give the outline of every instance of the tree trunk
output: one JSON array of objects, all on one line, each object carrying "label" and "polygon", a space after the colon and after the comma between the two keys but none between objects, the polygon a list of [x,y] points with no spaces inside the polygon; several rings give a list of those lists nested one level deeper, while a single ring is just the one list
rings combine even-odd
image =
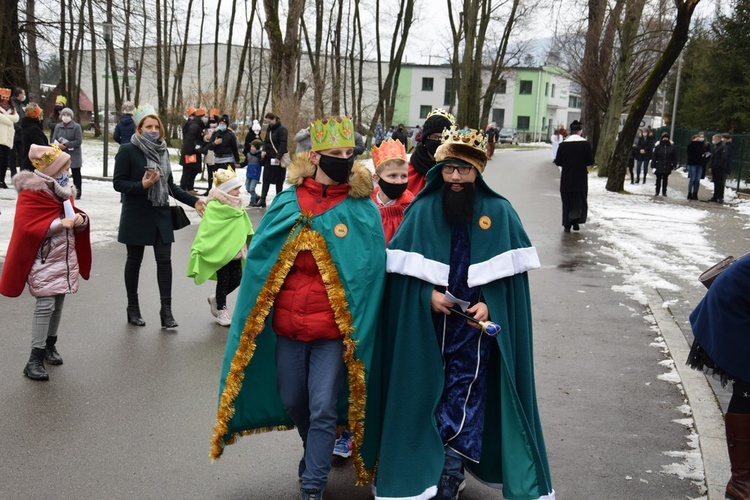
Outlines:
[{"label": "tree trunk", "polygon": [[343,1],[339,0],[335,28],[332,43],[333,47],[332,56],[332,86],[331,115],[337,116],[341,114],[341,57],[342,31]]},{"label": "tree trunk", "polygon": [[[25,66],[23,61],[21,45],[20,46],[21,34],[19,31],[18,0],[0,0],[0,10],[3,14],[0,18],[0,84],[5,87],[20,86],[26,87],[26,81]],[[60,53],[64,50],[60,48]]]},{"label": "tree trunk", "polygon": [[[41,82],[40,77],[40,68],[37,44],[37,19],[35,9],[36,0],[26,0],[26,38],[28,49],[28,87],[26,90],[30,101],[38,102],[40,97]],[[0,45],[6,42],[0,41]],[[0,62],[0,66],[2,66],[3,62]]]},{"label": "tree trunk", "polygon": [[96,34],[94,22],[93,7],[93,0],[87,0],[89,28],[90,33],[91,63],[91,72],[92,78],[91,82],[92,86],[92,99],[94,111],[93,113],[94,137],[100,137],[102,132],[100,124],[99,114],[98,93],[98,83],[99,77],[97,69],[97,51]]},{"label": "tree trunk", "polygon": [[594,164],[599,165],[598,176],[603,177],[607,176],[609,163],[617,136],[620,118],[624,106],[625,93],[628,76],[633,61],[634,47],[641,21],[642,13],[646,0],[626,0],[625,15],[620,31],[620,53],[618,57],[617,66],[613,90],[611,95],[608,109],[604,116],[599,143]]},{"label": "tree trunk", "polygon": [[235,65],[232,59],[233,47],[232,42],[234,23],[236,16],[236,7],[238,2],[232,2],[232,6],[227,40],[226,55],[226,60],[225,71],[222,86],[221,101],[223,104],[223,109],[229,111],[232,115],[236,115],[237,107],[237,101],[226,102],[229,88],[228,88],[230,72],[230,68]]},{"label": "tree trunk", "polygon": [[674,63],[679,56],[688,38],[692,14],[700,0],[676,0],[677,14],[672,34],[664,51],[638,93],[619,136],[609,167],[610,171],[606,186],[606,190],[617,192],[622,191],[627,168],[627,164],[633,139],[653,97]]}]

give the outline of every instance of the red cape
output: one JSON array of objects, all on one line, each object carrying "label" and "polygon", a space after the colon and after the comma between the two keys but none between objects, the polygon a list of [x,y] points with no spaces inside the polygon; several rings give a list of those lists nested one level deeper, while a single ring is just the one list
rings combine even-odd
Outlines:
[{"label": "red cape", "polygon": [[415,196],[425,187],[426,183],[426,176],[418,172],[413,166],[411,162],[409,162],[408,181],[407,185],[407,189]]},{"label": "red cape", "polygon": [[[0,279],[0,294],[10,297],[17,297],[22,293],[39,247],[43,241],[53,220],[59,217],[62,211],[62,203],[44,191],[21,190],[17,200],[13,229],[8,250]],[[89,223],[84,230],[75,233],[76,245],[80,276],[87,280],[90,274],[92,258],[90,240]],[[74,206],[76,213],[86,214]]]}]

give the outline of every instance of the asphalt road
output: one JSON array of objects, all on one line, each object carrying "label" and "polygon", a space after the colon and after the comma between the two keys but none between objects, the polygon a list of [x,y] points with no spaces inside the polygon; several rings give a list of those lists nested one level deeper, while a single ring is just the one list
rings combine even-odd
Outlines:
[{"label": "asphalt road", "polygon": [[[35,300],[27,293],[16,299],[0,298],[0,451],[0,498],[119,499],[294,499],[298,496],[297,465],[302,446],[295,430],[247,437],[227,448],[222,459],[212,464],[207,457],[218,395],[218,380],[227,329],[214,324],[205,298],[214,290],[211,282],[197,287],[183,275],[196,226],[179,231],[173,251],[173,311],[180,326],[176,333],[164,333],[159,327],[159,304],[152,253],[147,252],[141,274],[140,295],[146,328],[130,327],[125,322],[125,295],[122,277],[126,249],[118,244],[95,248],[93,277],[66,300],[58,346],[65,365],[48,368],[51,380],[45,384],[28,380],[20,374],[29,354],[29,329]],[[612,290],[618,276],[600,273],[605,256],[593,254],[597,242],[590,232],[563,234],[560,224],[559,173],[549,160],[549,150],[498,153],[484,174],[490,185],[513,202],[539,252],[543,268],[530,274],[534,316],[536,374],[540,411],[557,499],[684,499],[702,496],[697,483],[661,471],[679,460],[666,452],[690,452],[687,427],[681,423],[685,398],[677,385],[661,379],[665,354],[651,344],[658,335],[644,319],[645,307]],[[328,500],[371,499],[370,488],[354,487],[352,464],[336,459],[326,496]],[[502,495],[470,479],[461,500],[499,499]],[[262,212],[253,208],[251,215],[256,227]]]}]

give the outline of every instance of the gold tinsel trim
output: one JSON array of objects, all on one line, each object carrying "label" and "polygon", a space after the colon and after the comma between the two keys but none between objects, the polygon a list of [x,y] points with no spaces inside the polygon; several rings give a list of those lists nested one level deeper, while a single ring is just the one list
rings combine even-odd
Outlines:
[{"label": "gold tinsel trim", "polygon": [[[219,459],[226,445],[234,443],[241,436],[292,428],[287,426],[269,427],[239,432],[225,438],[228,433],[228,423],[234,414],[234,402],[241,389],[245,369],[252,358],[255,348],[255,338],[262,330],[273,303],[298,253],[302,251],[311,251],[321,274],[339,331],[344,339],[344,361],[347,368],[349,388],[349,407],[348,412],[349,428],[353,435],[354,463],[357,474],[357,485],[363,486],[373,480],[375,469],[366,469],[359,450],[364,434],[364,423],[366,399],[365,369],[362,361],[354,357],[357,341],[351,337],[354,330],[353,321],[346,298],[346,293],[323,236],[309,228],[309,214],[302,214],[291,231],[279,254],[276,264],[272,268],[264,285],[261,289],[246,322],[239,345],[232,362],[220,401],[210,455],[212,459]],[[295,236],[295,230],[301,223],[305,224]]]}]

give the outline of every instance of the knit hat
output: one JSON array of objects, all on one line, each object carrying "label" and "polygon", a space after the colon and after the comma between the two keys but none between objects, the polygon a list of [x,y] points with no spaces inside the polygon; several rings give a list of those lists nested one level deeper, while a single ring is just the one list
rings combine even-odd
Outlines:
[{"label": "knit hat", "polygon": [[442,143],[435,152],[435,161],[442,162],[450,158],[461,160],[470,164],[476,168],[480,173],[484,172],[486,166],[487,160],[486,150],[487,138],[481,130],[469,129],[463,129],[459,130],[454,125],[443,132],[442,139]]},{"label": "knit hat", "polygon": [[260,132],[261,130],[261,126],[258,121],[257,119],[254,119],[251,127],[252,129],[256,134]]},{"label": "knit hat", "polygon": [[228,115],[225,114],[221,116],[221,117],[218,121],[218,123],[224,123],[228,126],[230,122]]},{"label": "knit hat", "polygon": [[198,108],[195,110],[195,114],[198,118],[199,117],[205,116],[207,112],[206,108],[200,107],[202,108]]},{"label": "knit hat", "polygon": [[158,118],[157,110],[150,104],[145,104],[140,106],[134,111],[133,115],[136,126],[140,125],[143,119],[149,116],[154,116]]},{"label": "knit hat", "polygon": [[37,119],[41,116],[43,111],[41,107],[37,104],[33,102],[29,102],[25,108],[25,112],[26,116],[33,119]]},{"label": "knit hat", "polygon": [[233,131],[236,133],[237,132],[239,128],[239,124],[236,122],[231,122],[228,127]]},{"label": "knit hat", "polygon": [[669,132],[663,131],[660,137],[660,139],[669,138]]},{"label": "knit hat", "polygon": [[228,193],[237,188],[240,188],[243,184],[242,180],[238,178],[232,167],[228,167],[227,169],[218,169],[214,174],[214,187],[225,193]]},{"label": "knit hat", "polygon": [[427,118],[422,128],[421,143],[425,144],[429,135],[436,133],[442,133],[444,129],[448,129],[455,125],[455,119],[452,114],[441,108],[437,108],[428,114]]},{"label": "knit hat", "polygon": [[67,105],[67,100],[64,96],[60,95],[59,95],[56,97],[55,104],[58,104]]},{"label": "knit hat", "polygon": [[251,146],[253,146],[257,149],[255,150],[259,150],[262,148],[263,144],[259,139],[256,139],[251,142]]},{"label": "knit hat", "polygon": [[64,152],[57,146],[44,146],[32,144],[29,151],[29,158],[36,169],[42,173],[51,177],[57,177],[59,173],[70,161],[70,155]]},{"label": "knit hat", "polygon": [[575,120],[571,123],[569,128],[571,132],[575,132],[583,130],[582,129],[582,123],[577,120]]},{"label": "knit hat", "polygon": [[72,109],[67,107],[61,110],[60,113],[61,116],[65,114],[69,115],[71,118],[71,119],[75,117],[75,116]]},{"label": "knit hat", "polygon": [[123,103],[122,112],[124,114],[128,114],[132,115],[134,112],[136,108],[135,104],[131,101],[126,101]]}]

